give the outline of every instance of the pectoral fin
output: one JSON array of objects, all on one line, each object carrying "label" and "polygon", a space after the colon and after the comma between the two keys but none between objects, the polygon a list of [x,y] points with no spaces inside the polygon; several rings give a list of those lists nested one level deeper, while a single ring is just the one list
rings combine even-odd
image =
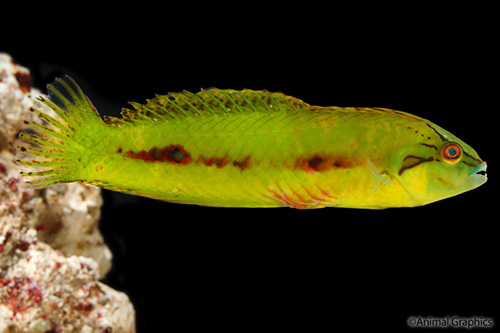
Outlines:
[{"label": "pectoral fin", "polygon": [[373,178],[374,186],[373,190],[375,191],[379,189],[378,188],[379,183],[381,183],[384,185],[391,184],[389,185],[393,186],[392,182],[386,178],[381,175],[376,169],[369,157],[365,157],[365,160],[368,167],[371,173]]}]

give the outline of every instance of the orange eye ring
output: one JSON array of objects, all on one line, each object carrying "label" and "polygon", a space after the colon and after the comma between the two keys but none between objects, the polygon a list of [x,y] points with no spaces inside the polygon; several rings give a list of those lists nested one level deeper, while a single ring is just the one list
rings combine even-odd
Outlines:
[{"label": "orange eye ring", "polygon": [[453,164],[459,162],[460,159],[462,155],[462,148],[456,143],[451,142],[444,144],[442,148],[441,149],[441,157],[447,162]]}]

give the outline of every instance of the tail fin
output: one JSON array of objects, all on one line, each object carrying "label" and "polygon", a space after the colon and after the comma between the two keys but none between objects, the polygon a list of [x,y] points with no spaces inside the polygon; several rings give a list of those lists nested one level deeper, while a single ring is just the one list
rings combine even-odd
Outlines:
[{"label": "tail fin", "polygon": [[96,131],[102,130],[99,125],[104,123],[94,106],[73,79],[66,75],[64,78],[58,78],[51,84],[47,85],[49,100],[42,96],[36,98],[45,105],[44,110],[33,108],[29,110],[43,120],[43,125],[33,122],[26,122],[34,131],[29,130],[21,133],[19,137],[30,145],[17,147],[23,158],[15,161],[23,167],[22,175],[26,177],[28,182],[35,187],[40,188],[54,184],[70,182],[81,180],[79,173],[87,163],[91,155]]}]

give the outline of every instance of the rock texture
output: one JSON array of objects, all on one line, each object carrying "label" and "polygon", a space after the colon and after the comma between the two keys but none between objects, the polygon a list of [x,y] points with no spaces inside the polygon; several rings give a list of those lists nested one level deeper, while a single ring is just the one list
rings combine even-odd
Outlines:
[{"label": "rock texture", "polygon": [[0,332],[134,332],[134,309],[127,296],[97,281],[111,268],[111,254],[98,229],[98,223],[102,199],[98,188],[77,183],[56,185],[42,190],[32,189],[24,182],[14,161],[17,136],[23,125],[23,121],[32,117],[29,108],[32,104],[29,94],[40,95],[39,91],[32,88],[29,71],[15,64],[7,54],[0,54]]}]

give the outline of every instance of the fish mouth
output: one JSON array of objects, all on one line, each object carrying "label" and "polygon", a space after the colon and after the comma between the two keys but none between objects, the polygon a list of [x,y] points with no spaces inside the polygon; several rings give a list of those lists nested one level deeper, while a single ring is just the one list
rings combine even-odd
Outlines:
[{"label": "fish mouth", "polygon": [[480,185],[486,182],[487,180],[487,175],[486,171],[487,167],[487,163],[485,162],[481,162],[474,170],[473,169],[469,175],[469,177],[471,177],[479,183],[478,185]]}]

